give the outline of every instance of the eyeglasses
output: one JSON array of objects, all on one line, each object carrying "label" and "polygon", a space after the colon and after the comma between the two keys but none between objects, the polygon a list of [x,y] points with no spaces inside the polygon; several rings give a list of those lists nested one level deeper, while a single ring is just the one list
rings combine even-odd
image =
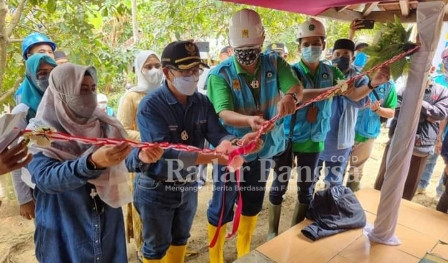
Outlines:
[{"label": "eyeglasses", "polygon": [[184,70],[177,69],[170,67],[169,68],[169,69],[175,71],[179,72],[182,76],[186,77],[194,75],[194,76],[198,77],[203,73],[203,69],[199,67],[194,67],[190,69]]}]

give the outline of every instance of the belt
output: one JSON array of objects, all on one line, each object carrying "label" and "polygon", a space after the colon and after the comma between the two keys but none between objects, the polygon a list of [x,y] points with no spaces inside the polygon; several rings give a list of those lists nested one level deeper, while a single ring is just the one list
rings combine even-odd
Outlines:
[{"label": "belt", "polygon": [[163,185],[173,186],[177,186],[184,185],[191,183],[196,182],[195,180],[191,180],[177,181],[167,181],[161,178],[148,177],[155,181]]}]

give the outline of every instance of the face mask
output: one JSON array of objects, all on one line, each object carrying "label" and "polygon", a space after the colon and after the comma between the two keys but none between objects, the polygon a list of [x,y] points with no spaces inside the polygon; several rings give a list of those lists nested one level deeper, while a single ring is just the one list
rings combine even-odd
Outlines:
[{"label": "face mask", "polygon": [[49,85],[49,75],[44,75],[46,76],[42,76],[38,79],[36,79],[36,83],[35,83],[38,88],[41,92],[45,92],[45,91]]},{"label": "face mask", "polygon": [[107,103],[98,103],[98,107],[101,109],[105,110],[107,107]]},{"label": "face mask", "polygon": [[322,53],[322,49],[321,46],[307,46],[309,47],[302,48],[302,56],[303,60],[309,63],[312,63],[319,62]]},{"label": "face mask", "polygon": [[182,76],[184,77],[175,77],[172,83],[179,92],[184,95],[188,96],[193,95],[197,88],[198,78],[194,76],[190,76],[186,77]]},{"label": "face mask", "polygon": [[97,106],[97,96],[96,92],[91,94],[83,95],[76,94],[65,95],[66,103],[70,110],[78,116],[84,118],[90,118],[92,115]]},{"label": "face mask", "polygon": [[358,69],[360,72],[366,64],[368,59],[368,56],[363,52],[358,52],[355,56],[355,58],[353,62],[353,64],[357,70]]},{"label": "face mask", "polygon": [[350,64],[350,59],[347,57],[339,57],[332,60],[332,62],[333,66],[337,66],[342,72],[346,71],[349,68]]},{"label": "face mask", "polygon": [[235,49],[234,52],[237,62],[242,65],[249,66],[255,63],[256,63],[257,60],[260,54],[261,50],[259,47],[251,47],[249,48],[243,48]]},{"label": "face mask", "polygon": [[156,84],[161,84],[163,77],[163,73],[160,69],[154,68],[152,68],[152,69],[145,72],[143,74],[144,77],[149,84],[158,85]]}]

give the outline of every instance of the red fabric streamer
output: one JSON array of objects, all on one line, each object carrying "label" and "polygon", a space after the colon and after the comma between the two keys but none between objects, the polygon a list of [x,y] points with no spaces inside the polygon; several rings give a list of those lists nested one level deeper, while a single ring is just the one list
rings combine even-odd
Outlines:
[{"label": "red fabric streamer", "polygon": [[[174,149],[180,151],[195,152],[199,152],[207,154],[225,154],[209,149],[201,149],[197,147],[183,144],[173,144],[166,142],[155,143],[143,142],[138,142],[126,139],[102,138],[93,138],[71,135],[65,133],[48,130],[35,131],[31,130],[24,130],[24,136],[30,135],[33,136],[42,136],[48,139],[63,141],[68,141],[73,140],[77,142],[102,146],[114,146],[124,142],[129,143],[132,147],[139,148],[146,148],[152,146],[157,145],[163,149]],[[256,143],[272,124],[280,118],[278,114],[271,119],[265,122],[257,133],[256,138],[252,141],[245,145],[240,146],[234,149],[228,156],[228,166],[238,156],[245,155],[253,151],[256,147]],[[356,80],[382,67],[387,66],[395,62],[416,51],[420,47],[417,46],[406,52],[400,54],[381,64],[376,66],[364,73],[347,80],[344,84],[350,85]],[[313,99],[297,106],[296,110],[303,108],[312,103],[323,100],[333,95],[341,89],[341,85],[336,85]],[[238,191],[238,200],[233,222],[232,232],[227,237],[229,238],[236,234],[238,228],[241,215],[243,202],[242,200],[241,191]],[[221,209],[220,216],[215,234],[210,244],[211,249],[215,245],[219,235],[219,231],[222,226],[224,211],[224,205]],[[240,189],[240,168],[235,171],[237,183],[237,188]],[[223,205],[225,202],[225,183],[224,181],[223,194]]]}]

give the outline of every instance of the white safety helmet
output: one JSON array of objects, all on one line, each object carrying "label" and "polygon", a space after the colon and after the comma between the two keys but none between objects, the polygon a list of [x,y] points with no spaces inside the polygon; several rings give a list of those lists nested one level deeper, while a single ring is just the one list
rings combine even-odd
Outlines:
[{"label": "white safety helmet", "polygon": [[97,96],[97,102],[99,103],[104,102],[102,103],[107,103],[108,101],[108,99],[106,95],[101,93],[98,93]]},{"label": "white safety helmet", "polygon": [[299,42],[300,39],[306,37],[312,37],[316,36],[321,37],[326,37],[326,33],[324,25],[319,21],[313,18],[309,18],[309,19],[300,25],[299,28],[297,37],[296,41]]},{"label": "white safety helmet", "polygon": [[262,24],[261,19],[258,13],[253,10],[247,9],[242,9],[233,15],[230,22],[229,29],[229,37],[230,45],[234,48],[249,46],[262,45],[264,38],[264,28]]}]

